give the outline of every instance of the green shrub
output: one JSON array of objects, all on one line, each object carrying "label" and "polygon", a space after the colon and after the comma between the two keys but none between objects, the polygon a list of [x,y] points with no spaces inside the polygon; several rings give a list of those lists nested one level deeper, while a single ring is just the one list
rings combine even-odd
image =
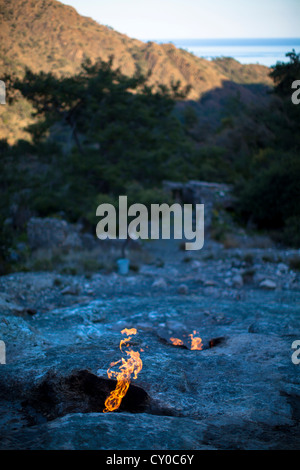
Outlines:
[{"label": "green shrub", "polygon": [[282,242],[296,246],[300,246],[300,238],[299,234],[300,220],[300,159],[298,155],[292,154],[281,154],[276,156],[276,160],[270,163],[269,167],[262,170],[254,177],[245,183],[239,194],[238,211],[244,221],[250,220],[255,223],[259,229],[272,230],[279,230],[283,231]]}]

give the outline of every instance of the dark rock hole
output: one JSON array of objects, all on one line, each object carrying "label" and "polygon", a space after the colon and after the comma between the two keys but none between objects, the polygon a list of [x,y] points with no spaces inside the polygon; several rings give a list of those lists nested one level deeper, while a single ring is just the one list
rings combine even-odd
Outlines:
[{"label": "dark rock hole", "polygon": [[[164,334],[160,334],[159,339],[164,343],[178,348],[191,350],[190,349],[190,343],[184,338],[180,337],[181,340],[183,344],[175,344],[171,342],[169,335]],[[199,352],[208,349],[218,346],[225,343],[227,338],[223,337],[217,337],[209,340],[203,340],[203,346],[201,350],[198,350]]]},{"label": "dark rock hole", "polygon": [[[103,377],[99,377],[87,370],[80,370],[72,373],[66,377],[59,376],[53,372],[48,373],[42,382],[30,391],[29,395],[22,403],[23,411],[30,426],[53,420],[71,413],[88,413],[92,412],[103,413],[104,404],[111,391],[115,389],[117,381]],[[152,414],[173,416],[176,414],[173,410],[162,407],[154,402],[144,389],[131,383],[127,392],[121,403],[119,409],[113,412],[147,413]]]}]

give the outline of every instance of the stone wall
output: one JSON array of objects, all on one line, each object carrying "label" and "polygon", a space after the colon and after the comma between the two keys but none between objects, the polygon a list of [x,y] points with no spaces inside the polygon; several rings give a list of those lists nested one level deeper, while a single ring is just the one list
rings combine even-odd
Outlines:
[{"label": "stone wall", "polygon": [[166,181],[163,184],[164,190],[170,194],[176,201],[182,204],[205,204],[205,225],[208,229],[211,225],[213,209],[218,206],[228,210],[234,206],[234,199],[232,195],[232,186],[225,184],[204,182],[202,181],[190,181],[186,183]]}]

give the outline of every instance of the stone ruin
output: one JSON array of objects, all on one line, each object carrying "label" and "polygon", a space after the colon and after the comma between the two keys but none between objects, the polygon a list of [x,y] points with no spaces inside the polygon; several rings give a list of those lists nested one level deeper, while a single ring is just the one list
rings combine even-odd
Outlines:
[{"label": "stone ruin", "polygon": [[232,194],[232,186],[227,184],[215,183],[199,181],[190,181],[186,183],[168,181],[164,181],[163,186],[164,190],[177,202],[181,204],[205,204],[205,227],[210,228],[211,226],[213,211],[216,207],[229,211],[234,207],[234,198]]}]

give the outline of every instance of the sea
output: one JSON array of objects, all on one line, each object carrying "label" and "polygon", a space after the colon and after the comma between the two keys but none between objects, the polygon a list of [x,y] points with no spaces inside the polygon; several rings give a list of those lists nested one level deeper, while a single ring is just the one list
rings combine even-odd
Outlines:
[{"label": "sea", "polygon": [[217,57],[231,57],[243,64],[261,64],[269,67],[276,65],[277,61],[287,62],[290,59],[285,55],[293,49],[298,53],[300,52],[300,38],[271,38],[255,39],[250,39],[162,39],[153,39],[151,40],[160,43],[173,43],[176,47],[181,48],[193,53],[197,56],[205,58],[210,60]]}]

